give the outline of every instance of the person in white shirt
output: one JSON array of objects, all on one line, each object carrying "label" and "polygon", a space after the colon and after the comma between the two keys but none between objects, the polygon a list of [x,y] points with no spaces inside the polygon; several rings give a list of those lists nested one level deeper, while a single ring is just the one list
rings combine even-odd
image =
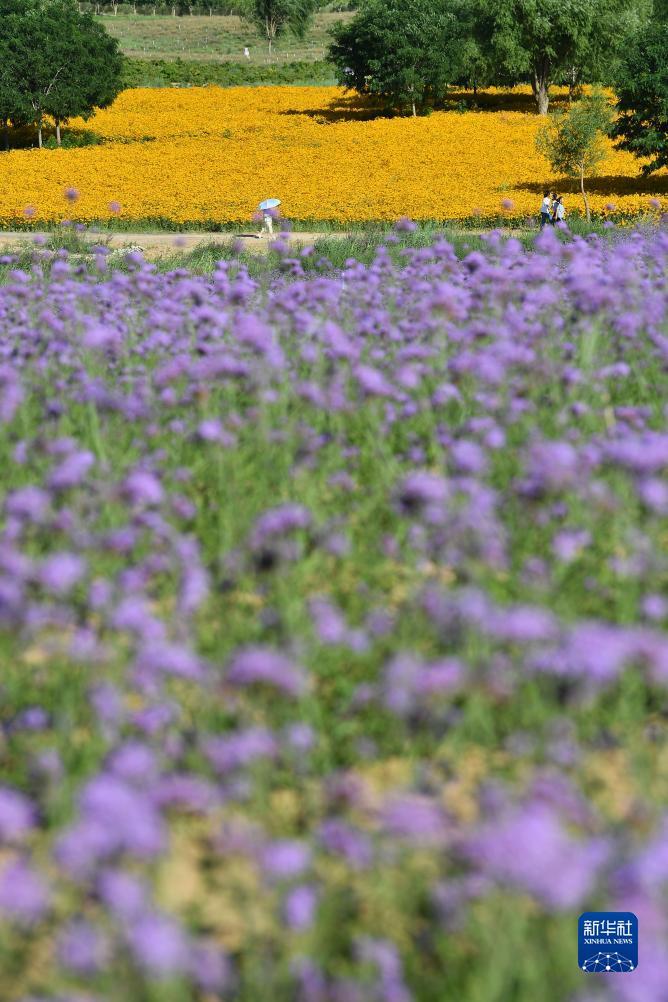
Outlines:
[{"label": "person in white shirt", "polygon": [[552,206],[551,194],[549,192],[545,192],[541,205],[540,214],[540,229],[544,228],[545,225],[550,223]]},{"label": "person in white shirt", "polygon": [[566,217],[566,212],[562,196],[559,196],[556,200],[554,210],[553,221],[555,224],[564,222]]}]

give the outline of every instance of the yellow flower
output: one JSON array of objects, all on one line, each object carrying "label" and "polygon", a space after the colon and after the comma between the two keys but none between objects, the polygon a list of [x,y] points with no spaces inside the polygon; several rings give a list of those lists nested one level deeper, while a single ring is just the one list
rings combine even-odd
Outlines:
[{"label": "yellow flower", "polygon": [[[285,216],[299,221],[330,221],[345,225],[374,220],[393,221],[405,216],[418,220],[490,219],[502,216],[520,219],[537,214],[543,188],[556,186],[565,194],[570,215],[581,208],[576,184],[551,177],[547,162],[535,151],[534,139],[542,120],[524,106],[522,88],[502,100],[523,110],[493,110],[503,97],[494,91],[482,96],[491,110],[437,112],[425,118],[364,118],[364,101],[352,99],[338,88],[284,87],[248,88],[208,88],[138,89],[123,92],[110,109],[102,110],[87,122],[73,121],[69,128],[90,129],[105,139],[102,145],[60,150],[14,150],[0,156],[0,183],[3,193],[0,224],[11,226],[31,220],[33,226],[74,217],[82,221],[106,220],[118,213],[119,202],[126,227],[139,220],[165,220],[172,224],[247,224],[261,199],[279,196]],[[629,154],[611,150],[603,178],[590,182],[592,210],[602,215],[614,195],[617,216],[623,219],[650,212],[646,182],[640,183],[638,161]],[[75,206],[64,197],[65,190],[79,193]]]}]

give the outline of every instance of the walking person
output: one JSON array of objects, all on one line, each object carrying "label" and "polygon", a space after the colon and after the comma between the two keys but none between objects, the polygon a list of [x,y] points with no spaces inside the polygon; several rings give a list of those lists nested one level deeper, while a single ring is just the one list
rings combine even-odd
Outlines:
[{"label": "walking person", "polygon": [[264,200],[259,204],[258,211],[262,213],[262,230],[261,235],[273,236],[273,219],[277,215],[276,210],[281,203],[280,199],[274,198]]},{"label": "walking person", "polygon": [[564,205],[562,196],[558,196],[555,201],[552,220],[554,225],[565,222],[566,216],[566,210]]},{"label": "walking person", "polygon": [[541,230],[548,224],[551,222],[552,201],[551,193],[545,191],[540,210],[540,226]]},{"label": "walking person", "polygon": [[265,234],[269,236],[273,235],[273,209],[265,209],[262,214],[263,216],[263,225],[262,230]]}]

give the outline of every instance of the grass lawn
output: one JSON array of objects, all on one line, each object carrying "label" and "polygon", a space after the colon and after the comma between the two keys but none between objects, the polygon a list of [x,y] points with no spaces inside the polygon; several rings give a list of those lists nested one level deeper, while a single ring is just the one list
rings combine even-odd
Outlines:
[{"label": "grass lawn", "polygon": [[103,15],[98,18],[110,34],[119,39],[124,55],[133,58],[169,59],[178,56],[183,59],[213,62],[246,61],[243,50],[246,46],[250,48],[252,64],[266,64],[271,62],[316,61],[324,59],[330,39],[329,31],[336,22],[351,18],[351,14],[320,13],[316,17],[314,25],[303,41],[287,35],[275,42],[270,60],[266,42],[251,27],[237,16],[193,16],[183,17],[140,15]]}]

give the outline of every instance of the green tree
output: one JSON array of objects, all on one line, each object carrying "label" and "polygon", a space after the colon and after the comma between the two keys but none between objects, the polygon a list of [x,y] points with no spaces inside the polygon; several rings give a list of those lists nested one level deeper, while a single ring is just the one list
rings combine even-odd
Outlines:
[{"label": "green tree", "polygon": [[351,22],[337,25],[333,31],[334,41],[328,52],[337,69],[338,78],[341,84],[360,93],[379,96],[391,107],[411,110],[413,115],[430,103],[442,97],[448,85],[462,74],[461,32],[458,23],[455,6],[440,0],[367,0]]},{"label": "green tree", "polygon": [[653,9],[652,0],[597,0],[592,31],[584,33],[577,40],[571,56],[571,64],[560,81],[568,85],[571,99],[584,83],[613,84],[618,72],[618,68],[629,42],[643,26],[649,23]]},{"label": "green tree", "polygon": [[588,197],[585,188],[585,180],[593,175],[599,165],[609,154],[604,138],[611,130],[613,113],[606,96],[598,90],[573,105],[568,113],[559,112],[553,115],[550,122],[540,130],[536,139],[536,148],[549,161],[553,171],[579,180],[580,188],[584,203],[587,222],[592,221]]},{"label": "green tree", "polygon": [[626,13],[647,0],[475,0],[474,30],[478,42],[490,61],[498,68],[499,82],[513,83],[527,80],[531,83],[539,114],[547,114],[549,107],[549,89],[551,84],[575,71],[579,75],[579,67],[587,65],[588,70],[596,74],[589,80],[595,80],[601,76],[604,61],[614,50],[613,42],[627,22]]},{"label": "green tree", "polygon": [[288,31],[299,38],[303,38],[313,19],[316,7],[316,0],[239,0],[237,7],[239,15],[257,28],[267,39],[269,52],[271,56],[274,41]]},{"label": "green tree", "polygon": [[14,124],[30,120],[37,126],[38,144],[42,147],[45,115],[51,116],[56,123],[59,142],[61,123],[74,116],[88,117],[96,107],[103,107],[111,103],[121,88],[122,58],[117,44],[89,14],[79,14],[75,0],[31,0],[10,6],[4,0],[0,7],[0,54],[1,58],[0,89],[8,101],[0,110]]},{"label": "green tree", "polygon": [[49,29],[48,16],[42,18],[42,4],[26,5],[20,13],[12,12],[3,18],[2,31],[6,33],[5,70],[13,88],[21,95],[22,102],[30,109],[29,120],[37,126],[39,147],[42,146],[45,103],[59,76],[65,69],[66,59],[60,48],[52,46],[52,33]]},{"label": "green tree", "polygon": [[0,124],[3,134],[3,144],[6,151],[9,147],[9,126],[19,127],[31,121],[31,107],[20,85],[21,82],[13,67],[11,53],[20,42],[20,24],[5,2],[0,9]]},{"label": "green tree", "polygon": [[62,124],[72,117],[88,118],[96,108],[104,108],[111,104],[122,88],[121,80],[123,61],[118,42],[109,36],[103,26],[96,22],[90,13],[79,14],[78,9],[71,0],[48,0],[49,15],[54,29],[54,49],[59,49],[68,57],[63,70],[59,75],[44,102],[45,111],[54,119],[58,146],[61,142],[60,128]]},{"label": "green tree", "polygon": [[619,141],[619,147],[649,161],[642,166],[643,175],[648,175],[668,164],[668,22],[657,21],[638,34],[629,46],[619,69],[616,86],[618,116],[613,132]]}]

